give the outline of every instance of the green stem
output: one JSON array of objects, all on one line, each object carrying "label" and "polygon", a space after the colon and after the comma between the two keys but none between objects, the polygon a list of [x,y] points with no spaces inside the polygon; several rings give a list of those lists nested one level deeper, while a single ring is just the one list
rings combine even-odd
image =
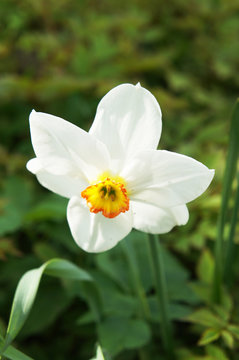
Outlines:
[{"label": "green stem", "polygon": [[238,183],[237,187],[235,204],[233,210],[231,223],[229,236],[227,244],[226,255],[224,274],[225,281],[228,283],[232,278],[232,268],[235,252],[235,247],[234,238],[237,222],[238,215],[239,209],[239,174],[238,177]]},{"label": "green stem", "polygon": [[213,290],[213,301],[216,303],[220,304],[222,299],[221,288],[222,284],[223,260],[223,233],[221,224],[222,224],[221,218],[219,214],[217,237],[215,247],[215,269],[214,273]]},{"label": "green stem", "polygon": [[222,199],[220,211],[218,221],[217,231],[217,235],[215,247],[215,267],[213,287],[213,302],[220,304],[222,301],[222,294],[223,274],[224,252],[223,239],[224,233],[224,229],[228,207],[228,204],[231,192],[232,184],[236,171],[239,149],[238,135],[239,133],[239,100],[237,100],[232,116],[231,122],[231,126],[229,140],[229,147],[227,156],[226,165],[223,182]]},{"label": "green stem", "polygon": [[162,254],[161,247],[159,239],[155,235],[149,234],[150,246],[151,255],[154,280],[159,309],[161,324],[161,329],[162,339],[165,351],[167,355],[167,359],[170,360],[175,359],[174,352],[172,333],[172,329],[170,320],[169,316],[169,312],[166,281],[164,266]]},{"label": "green stem", "polygon": [[138,297],[140,301],[143,316],[149,321],[151,317],[150,310],[145,292],[141,282],[139,273],[138,269],[139,267],[137,263],[136,259],[134,255],[134,250],[130,241],[125,240],[121,242],[121,246],[127,259],[130,271],[135,293]]}]

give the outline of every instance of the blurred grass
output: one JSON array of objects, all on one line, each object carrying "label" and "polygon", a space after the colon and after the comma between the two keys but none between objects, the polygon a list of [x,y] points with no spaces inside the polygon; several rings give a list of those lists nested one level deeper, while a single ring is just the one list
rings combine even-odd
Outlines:
[{"label": "blurred grass", "polygon": [[[97,104],[101,97],[114,86],[124,82],[135,83],[139,82],[155,95],[161,106],[163,114],[163,131],[160,147],[192,156],[216,171],[216,176],[209,190],[199,199],[190,205],[191,212],[189,225],[176,229],[164,237],[166,244],[179,257],[192,278],[198,278],[195,269],[201,258],[201,254],[211,248],[216,232],[216,224],[220,203],[221,184],[228,141],[231,109],[238,95],[239,41],[239,3],[233,0],[221,1],[189,1],[183,0],[155,1],[133,0],[129,2],[86,0],[0,0],[0,111],[1,115],[0,176],[0,226],[0,329],[6,325],[12,296],[18,280],[23,273],[54,256],[67,258],[83,267],[90,269],[95,267],[95,257],[83,253],[73,242],[65,218],[66,201],[53,195],[39,185],[34,177],[25,170],[25,163],[33,154],[29,133],[28,117],[32,108],[60,116],[88,130],[94,117]],[[71,358],[87,359],[93,356],[97,329],[93,323],[77,326],[75,319],[88,314],[85,299],[75,299],[70,295],[64,301],[50,325],[43,304],[40,316],[45,312],[46,319],[41,321],[41,337],[34,328],[32,336],[26,331],[20,337],[22,348],[36,359],[60,359]],[[194,336],[186,330],[178,333],[178,343],[190,349],[195,345]],[[135,351],[131,350],[116,357],[124,360],[136,358]],[[52,282],[46,281],[41,288],[51,293]],[[66,284],[62,283],[59,292],[63,293]],[[40,303],[45,294],[40,290]],[[101,326],[99,334],[107,331]],[[235,241],[239,242],[238,228]],[[239,315],[237,310],[234,314],[236,320]],[[84,345],[78,346],[79,338]],[[103,269],[98,268],[98,277]],[[239,295],[235,287],[235,298]],[[110,317],[105,323],[113,322]],[[107,280],[101,282],[107,287]]]}]

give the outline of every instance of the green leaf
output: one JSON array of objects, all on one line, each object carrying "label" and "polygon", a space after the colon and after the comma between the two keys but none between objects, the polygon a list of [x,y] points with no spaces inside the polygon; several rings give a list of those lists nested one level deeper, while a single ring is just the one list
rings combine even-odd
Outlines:
[{"label": "green leaf", "polygon": [[239,149],[238,135],[239,133],[239,99],[238,99],[234,108],[232,116],[230,133],[229,144],[226,166],[224,177],[222,205],[221,209],[222,215],[221,220],[222,222],[220,228],[222,232],[225,221],[225,218],[227,210],[229,198],[230,197],[232,182],[234,178],[236,171],[238,157]]},{"label": "green leaf", "polygon": [[177,301],[195,305],[200,303],[200,299],[199,298],[195,293],[190,285],[186,282],[182,281],[183,282],[177,281],[179,282],[175,282],[168,284],[168,296],[171,302],[172,301]]},{"label": "green leaf", "polygon": [[[192,313],[192,308],[189,306],[185,304],[176,303],[170,302],[169,305],[169,318],[172,320],[185,320],[185,317]],[[152,319],[150,319],[154,322],[160,322],[161,320],[158,306],[158,302],[156,296],[149,296],[148,299]]]},{"label": "green leaf", "polygon": [[[190,285],[193,290],[196,294],[203,302],[207,303],[211,303],[212,290],[212,286],[209,284],[207,284],[199,282],[192,282]],[[231,296],[227,291],[224,291],[222,295],[222,305],[226,312],[227,311],[231,311],[232,309],[233,304]]]},{"label": "green leaf", "polygon": [[198,281],[195,281],[190,283],[190,286],[196,295],[203,303],[207,303],[210,302],[211,298],[211,286],[208,284],[202,283]]},{"label": "green leaf", "polygon": [[89,312],[85,312],[81,317],[77,319],[76,324],[80,326],[83,325],[90,324],[94,323],[95,319],[94,314],[93,315],[92,311],[87,311]]},{"label": "green leaf", "polygon": [[112,317],[99,324],[99,330],[100,342],[110,355],[114,356],[122,351],[126,349],[134,349],[139,348],[147,344],[150,339],[150,329],[146,322],[142,320],[133,319],[115,318]]},{"label": "green leaf", "polygon": [[132,319],[129,323],[128,331],[129,331],[125,339],[125,347],[128,349],[132,349],[141,347],[147,344],[150,339],[151,333],[150,335],[150,330],[148,324],[142,320],[140,320]]},{"label": "green leaf", "polygon": [[28,356],[16,349],[12,346],[11,345],[4,351],[3,356],[10,360],[33,360],[32,358]]},{"label": "green leaf", "polygon": [[239,148],[238,133],[239,135],[239,100],[237,100],[232,116],[230,133],[229,142],[229,146],[224,176],[222,194],[222,199],[218,222],[217,236],[215,250],[215,272],[213,294],[214,299],[216,303],[220,303],[222,295],[222,285],[224,257],[223,249],[224,231],[226,221],[226,217],[228,210],[228,205],[231,193],[233,179],[234,179],[236,172],[238,158]]},{"label": "green leaf", "polygon": [[122,264],[122,260],[121,260],[119,247],[115,247],[109,252],[104,252],[96,255],[95,257],[98,269],[102,272],[108,275],[110,279],[114,280],[114,282],[118,284],[124,291],[128,292],[129,287],[127,270],[124,265],[123,267]]},{"label": "green leaf", "polygon": [[[4,355],[3,356],[10,360],[33,360],[33,359],[26,355],[21,352],[12,346],[11,345],[2,353],[0,350],[0,355]],[[1,335],[0,338],[0,349],[2,349],[4,345],[4,340]],[[1,360],[1,356],[0,357]]]},{"label": "green leaf", "polygon": [[196,311],[187,317],[186,320],[190,322],[202,325],[208,327],[223,327],[225,324],[223,320],[216,316],[210,311],[208,309],[204,309],[204,308]]},{"label": "green leaf", "polygon": [[231,309],[229,309],[226,307],[221,306],[217,305],[214,305],[213,309],[216,315],[217,314],[223,321],[228,322],[231,314]]},{"label": "green leaf", "polygon": [[232,335],[229,331],[225,330],[223,330],[221,334],[224,341],[227,346],[232,349],[234,346],[234,339]]},{"label": "green leaf", "polygon": [[24,274],[19,283],[16,290],[12,306],[5,342],[5,349],[10,344],[19,332],[24,324],[28,316],[34,302],[38,289],[41,278],[44,272],[50,275],[59,277],[63,277],[69,279],[84,281],[90,281],[93,279],[85,271],[79,268],[73,264],[66,260],[58,259],[53,259],[43,264],[40,268],[31,270]]},{"label": "green leaf", "polygon": [[18,177],[13,176],[5,179],[3,186],[3,190],[1,195],[0,212],[1,210],[0,225],[0,235],[4,235],[6,233],[11,233],[21,227],[22,225],[25,212],[27,211],[31,200],[31,194],[27,185]]},{"label": "green leaf", "polygon": [[[149,305],[148,305],[145,287],[147,288],[148,282],[146,278],[147,283],[143,287],[142,277],[140,272],[141,268],[144,268],[145,272],[150,275],[151,271],[144,267],[144,262],[137,258],[136,254],[137,254],[135,250],[138,248],[142,248],[141,244],[136,247],[133,246],[133,243],[129,237],[121,242],[121,247],[124,255],[127,262],[127,268],[129,272],[129,278],[131,281],[131,286],[135,295],[139,301],[139,305],[140,312],[144,318],[149,318],[150,316]],[[149,266],[149,255],[145,246],[149,243],[145,237],[143,243],[144,256],[147,260]]]},{"label": "green leaf", "polygon": [[[32,307],[30,315],[27,319],[25,324],[20,333],[19,336],[20,341],[25,338],[29,336],[33,336],[36,334],[43,334],[55,321],[57,317],[67,309],[72,301],[72,298],[68,294],[64,286],[52,278],[47,278],[41,285],[39,291]],[[48,300],[51,299],[51,301]]]},{"label": "green leaf", "polygon": [[220,337],[221,333],[221,330],[219,329],[213,328],[209,328],[203,333],[198,343],[200,346],[206,345],[216,340]]},{"label": "green leaf", "polygon": [[38,289],[39,283],[44,269],[45,268],[41,267],[38,269],[31,270],[24,274],[19,283],[14,297],[7,333],[5,341],[5,345],[6,347],[11,343],[18,333],[22,327],[30,311],[34,301]]},{"label": "green leaf", "polygon": [[233,274],[233,265],[235,261],[236,245],[234,241],[235,234],[237,223],[238,216],[239,212],[239,174],[238,172],[237,181],[237,188],[235,196],[235,200],[233,209],[231,217],[230,228],[229,236],[227,242],[226,254],[225,259],[224,274],[225,282],[227,285],[231,283],[234,277]]},{"label": "green leaf", "polygon": [[192,353],[189,349],[183,348],[179,348],[181,349],[177,349],[177,360],[217,360],[219,359],[215,359],[210,356],[205,355],[196,355]]},{"label": "green leaf", "polygon": [[93,314],[96,321],[99,322],[101,317],[102,309],[102,300],[100,296],[99,289],[95,286],[95,282],[85,282],[81,284],[80,289],[82,297],[83,297],[88,304]]},{"label": "green leaf", "polygon": [[229,360],[229,359],[225,353],[220,347],[213,344],[211,344],[206,347],[207,354],[208,353],[213,359],[214,360]]},{"label": "green leaf", "polygon": [[214,261],[213,257],[211,253],[208,249],[205,249],[202,253],[198,263],[197,270],[198,278],[203,282],[209,284],[213,283],[212,282],[214,271]]},{"label": "green leaf", "polygon": [[24,354],[20,351],[16,349],[12,346],[11,345],[4,351],[3,356],[10,360],[34,360],[28,356]]},{"label": "green leaf", "polygon": [[[136,273],[139,282],[143,285],[144,291],[147,291],[151,289],[153,285],[152,276],[152,269],[150,265],[150,261],[149,242],[147,235],[138,231],[134,230],[124,239],[121,246],[124,249],[128,259],[127,266],[131,263],[131,270],[128,275],[131,275],[132,270]],[[131,286],[133,290],[135,287],[135,281],[131,281]],[[133,279],[135,277],[130,276],[130,279]]]},{"label": "green leaf", "polygon": [[239,326],[235,325],[229,325],[227,328],[234,336],[235,337],[239,340]]},{"label": "green leaf", "polygon": [[72,263],[66,260],[62,259],[53,259],[44,264],[44,272],[49,275],[68,279],[86,281],[92,281],[92,277],[84,270],[78,267]]}]

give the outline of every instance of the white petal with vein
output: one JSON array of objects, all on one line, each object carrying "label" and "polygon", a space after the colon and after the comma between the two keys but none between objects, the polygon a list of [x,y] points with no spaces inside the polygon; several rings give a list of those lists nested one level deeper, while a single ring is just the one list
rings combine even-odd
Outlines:
[{"label": "white petal with vein", "polygon": [[98,106],[96,116],[90,131],[97,138],[106,145],[113,159],[119,159],[123,161],[127,158],[131,157],[139,151],[146,149],[156,149],[160,138],[162,125],[161,120],[161,111],[158,103],[155,98],[150,92],[139,85],[123,84],[116,87],[107,93],[100,102]]},{"label": "white petal with vein", "polygon": [[66,174],[62,175],[58,175],[52,174],[46,171],[42,166],[38,157],[30,160],[27,164],[27,169],[35,174],[40,184],[49,190],[64,197],[69,198],[75,195],[80,195],[83,190],[89,185],[85,180],[85,179],[79,176],[69,176]]},{"label": "white petal with vein", "polygon": [[131,203],[133,214],[133,220],[134,218],[133,227],[138,230],[154,234],[160,234],[169,232],[175,225],[184,225],[187,223],[189,216],[188,210],[186,205],[181,205],[173,208],[169,208],[165,209],[147,203],[132,201]]},{"label": "white petal with vein", "polygon": [[131,199],[151,203],[163,208],[168,208],[184,204],[193,200],[204,192],[209,185],[214,175],[214,170],[209,170],[206,166],[190,157],[167,151],[155,150],[150,151],[145,151],[138,154],[138,158],[134,159],[131,164],[120,175],[126,179],[127,183],[127,189],[129,190]]},{"label": "white petal with vein", "polygon": [[130,232],[132,228],[132,214],[130,210],[125,213],[123,213],[112,219],[104,217],[101,213],[95,214],[90,212],[88,207],[83,199],[79,197],[72,197],[69,202],[67,212],[67,217],[73,238],[81,248],[88,252],[100,252],[108,250],[112,248]]},{"label": "white petal with vein", "polygon": [[30,118],[31,135],[33,147],[37,157],[41,160],[42,166],[49,172],[60,175],[67,174],[71,175],[72,174],[76,175],[80,173],[85,176],[85,179],[92,180],[98,176],[99,172],[102,172],[108,169],[109,165],[109,155],[105,146],[88,133],[76,126],[58,117],[43,113],[32,111]]}]

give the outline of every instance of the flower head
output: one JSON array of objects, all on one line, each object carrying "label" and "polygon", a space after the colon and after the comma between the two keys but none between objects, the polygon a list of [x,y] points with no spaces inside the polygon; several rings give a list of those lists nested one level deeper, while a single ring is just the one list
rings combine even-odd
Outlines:
[{"label": "flower head", "polygon": [[151,233],[165,233],[169,231],[176,225],[186,224],[189,216],[186,204],[202,194],[208,187],[214,175],[214,170],[210,170],[201,163],[189,157],[172,152],[157,149],[162,127],[160,107],[152,94],[139,85],[124,84],[114,88],[104,96],[98,106],[95,119],[89,133],[56,116],[33,111],[30,116],[30,125],[32,142],[36,157],[27,163],[28,170],[35,174],[42,185],[52,191],[70,199],[67,211],[67,218],[73,237],[78,245],[88,252],[99,252],[107,250],[114,246],[130,232],[132,228]]}]

